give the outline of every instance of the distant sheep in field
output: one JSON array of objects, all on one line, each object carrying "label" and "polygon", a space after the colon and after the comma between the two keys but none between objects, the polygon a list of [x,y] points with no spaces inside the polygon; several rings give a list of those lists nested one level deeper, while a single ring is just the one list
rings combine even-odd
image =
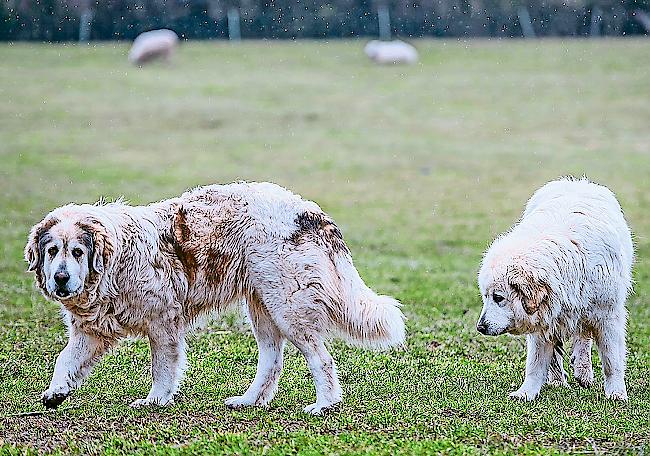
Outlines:
[{"label": "distant sheep in field", "polygon": [[169,61],[177,46],[179,41],[177,34],[173,31],[166,29],[160,29],[142,33],[137,36],[132,45],[128,58],[131,63],[135,65],[141,66],[147,63],[160,58]]},{"label": "distant sheep in field", "polygon": [[384,41],[372,40],[365,46],[364,51],[368,57],[376,63],[381,64],[415,64],[418,60],[418,53],[414,46],[400,40],[388,41]]}]

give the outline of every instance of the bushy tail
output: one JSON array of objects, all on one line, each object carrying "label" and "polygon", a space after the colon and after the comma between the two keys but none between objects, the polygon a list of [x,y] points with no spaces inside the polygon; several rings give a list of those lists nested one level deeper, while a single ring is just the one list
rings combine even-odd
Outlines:
[{"label": "bushy tail", "polygon": [[376,349],[385,349],[395,346],[403,345],[405,341],[405,318],[400,309],[401,305],[397,300],[389,296],[378,295],[364,284],[351,262],[347,262],[347,265],[337,264],[339,271],[344,268],[345,273],[341,274],[344,284],[346,301],[343,306],[343,315],[338,316],[337,321],[341,337],[353,345]]}]

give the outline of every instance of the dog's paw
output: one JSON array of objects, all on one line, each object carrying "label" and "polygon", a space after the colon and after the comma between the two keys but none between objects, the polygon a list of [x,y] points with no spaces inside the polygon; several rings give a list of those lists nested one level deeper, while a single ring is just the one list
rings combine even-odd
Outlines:
[{"label": "dog's paw", "polygon": [[263,407],[267,406],[270,401],[271,400],[262,398],[253,399],[245,395],[241,396],[236,396],[230,397],[225,400],[225,404],[228,408],[235,409],[252,406],[256,406]]},{"label": "dog's paw", "polygon": [[585,365],[583,366],[576,366],[574,369],[574,376],[577,382],[580,386],[584,388],[588,388],[592,386],[594,381],[594,376],[593,369],[591,365]]},{"label": "dog's paw", "polygon": [[235,396],[225,399],[225,405],[229,408],[233,409],[237,409],[250,406],[259,405],[265,405],[263,404],[257,404],[256,401],[249,398],[245,396]]},{"label": "dog's paw", "polygon": [[628,398],[626,391],[615,391],[606,395],[607,399],[618,401],[627,402]]},{"label": "dog's paw", "polygon": [[551,375],[550,372],[547,380],[547,384],[550,386],[555,387],[569,387],[568,381],[567,380],[566,375]]},{"label": "dog's paw", "polygon": [[608,399],[618,401],[627,402],[628,398],[625,386],[612,389],[606,388],[605,394]]},{"label": "dog's paw", "polygon": [[340,402],[328,403],[320,403],[316,402],[318,403],[311,404],[304,408],[304,412],[315,416],[322,415],[323,413],[336,407]]},{"label": "dog's paw", "polygon": [[588,371],[580,372],[576,371],[574,375],[577,382],[581,387],[585,388],[589,388],[593,385],[594,379],[593,371]]},{"label": "dog's paw", "polygon": [[51,388],[43,392],[41,398],[43,405],[48,409],[54,409],[63,403],[66,398],[70,395],[70,391],[68,389],[61,387],[54,387],[56,388]]},{"label": "dog's paw", "polygon": [[151,398],[148,397],[143,399],[138,399],[134,401],[130,404],[130,407],[134,408],[157,407],[170,406],[174,404],[173,398],[167,398],[169,399],[155,397]]},{"label": "dog's paw", "polygon": [[539,392],[535,392],[527,390],[521,388],[509,394],[509,397],[512,399],[526,401],[533,401],[539,394]]}]

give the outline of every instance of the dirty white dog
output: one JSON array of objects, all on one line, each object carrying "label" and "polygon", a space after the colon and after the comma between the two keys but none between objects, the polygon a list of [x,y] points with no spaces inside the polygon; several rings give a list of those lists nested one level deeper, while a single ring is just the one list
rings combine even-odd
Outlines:
[{"label": "dirty white dog", "polygon": [[626,357],[626,298],[631,289],[631,272],[634,254],[630,231],[614,194],[607,188],[587,181],[568,178],[548,183],[536,192],[528,202],[521,220],[508,232],[496,239],[485,255],[477,278],[484,305],[477,326],[478,331],[486,335],[513,334],[527,334],[527,355],[525,381],[510,397],[533,401],[544,384],[567,385],[562,356],[562,342],[572,337],[573,343],[572,361],[575,378],[582,387],[589,387],[593,381],[591,354],[592,340],[595,341],[602,364],[606,398],[627,400],[626,386],[624,381]]},{"label": "dirty white dog", "polygon": [[386,41],[371,40],[365,47],[364,51],[367,56],[376,63],[381,64],[415,64],[418,60],[418,53],[414,46],[400,40]]},{"label": "dirty white dog", "polygon": [[41,397],[46,407],[56,407],[79,386],[102,355],[126,335],[147,336],[151,346],[153,386],[146,398],[134,401],[131,406],[171,405],[185,368],[185,337],[195,318],[210,310],[223,311],[229,304],[245,299],[260,355],[255,378],[245,394],[225,400],[232,407],[269,404],[276,392],[282,368],[285,339],[294,344],[306,358],[316,386],[316,402],[304,410],[315,415],[343,400],[335,365],[325,345],[329,338],[338,336],[358,345],[380,349],[404,343],[405,333],[403,317],[396,299],[375,294],[360,278],[338,227],[317,205],[271,183],[239,183],[198,188],[176,198],[145,206],[130,206],[121,202],[90,205],[69,204],[54,210],[31,230],[24,255],[45,297],[61,302],[69,333],[69,342],[57,359],[51,384]]},{"label": "dirty white dog", "polygon": [[142,33],[136,37],[130,50],[128,57],[129,61],[133,64],[140,66],[153,60],[161,58],[168,62],[178,45],[179,40],[176,33],[167,29],[160,29]]}]

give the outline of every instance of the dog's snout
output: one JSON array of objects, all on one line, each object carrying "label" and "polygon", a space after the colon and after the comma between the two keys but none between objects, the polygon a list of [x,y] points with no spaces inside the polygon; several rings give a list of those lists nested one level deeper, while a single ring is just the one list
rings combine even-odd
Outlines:
[{"label": "dog's snout", "polygon": [[57,286],[62,287],[66,285],[70,278],[70,276],[67,271],[59,271],[55,273],[54,278],[55,282]]},{"label": "dog's snout", "polygon": [[484,335],[487,333],[488,329],[488,325],[482,320],[480,320],[477,325],[476,327],[477,331]]}]

